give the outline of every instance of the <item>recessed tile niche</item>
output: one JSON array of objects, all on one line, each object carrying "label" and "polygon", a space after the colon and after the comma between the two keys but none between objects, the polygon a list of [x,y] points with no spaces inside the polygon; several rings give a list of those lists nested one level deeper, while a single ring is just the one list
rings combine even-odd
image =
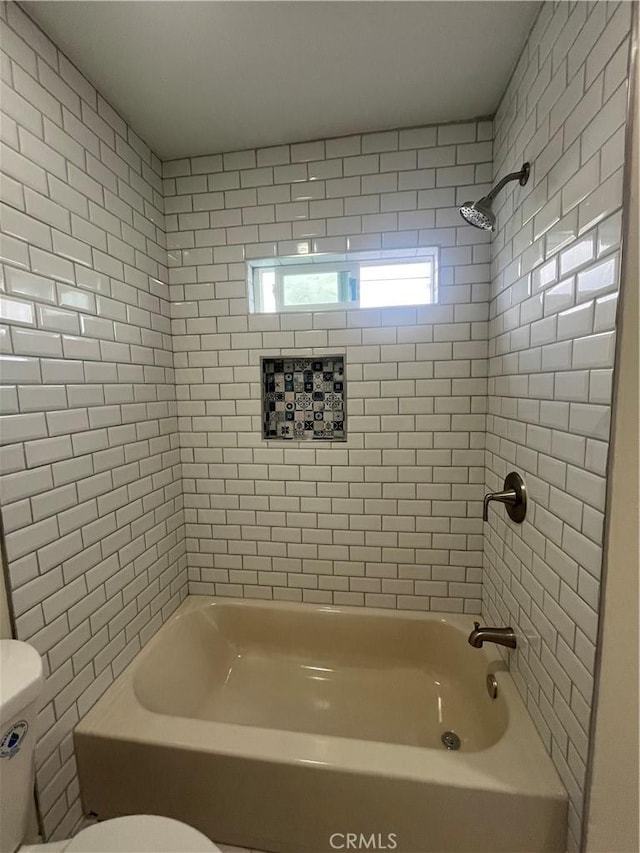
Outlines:
[{"label": "recessed tile niche", "polygon": [[342,441],[346,439],[346,420],[344,355],[331,355],[304,358],[292,357],[261,358],[262,380],[263,438],[275,440],[310,441]]}]

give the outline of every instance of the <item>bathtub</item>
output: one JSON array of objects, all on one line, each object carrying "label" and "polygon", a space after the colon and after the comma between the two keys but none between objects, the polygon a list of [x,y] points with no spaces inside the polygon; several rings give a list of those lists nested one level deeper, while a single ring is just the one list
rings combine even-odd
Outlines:
[{"label": "bathtub", "polygon": [[[474,650],[467,642],[472,619],[457,615],[245,601],[190,596],[77,726],[74,735],[84,809],[102,819],[135,813],[159,814],[183,820],[219,842],[281,853],[313,853],[359,849],[485,853],[564,851],[567,797],[495,647]],[[459,738],[459,750],[447,750],[441,739],[449,731]],[[495,673],[499,695],[491,699],[485,682],[488,674]]]}]

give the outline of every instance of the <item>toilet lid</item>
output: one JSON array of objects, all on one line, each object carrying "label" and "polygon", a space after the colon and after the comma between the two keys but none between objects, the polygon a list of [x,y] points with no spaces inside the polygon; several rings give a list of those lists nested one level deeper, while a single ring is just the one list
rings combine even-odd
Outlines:
[{"label": "toilet lid", "polygon": [[136,815],[107,820],[93,825],[79,832],[71,841],[64,853],[220,853],[219,848],[204,835],[186,824],[166,817],[143,815]]}]

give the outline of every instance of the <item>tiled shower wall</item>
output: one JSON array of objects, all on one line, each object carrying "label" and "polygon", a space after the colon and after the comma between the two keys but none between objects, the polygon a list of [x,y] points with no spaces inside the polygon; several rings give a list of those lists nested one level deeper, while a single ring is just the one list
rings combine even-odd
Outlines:
[{"label": "tiled shower wall", "polygon": [[533,163],[529,185],[505,192],[498,217],[498,230],[492,245],[492,277],[489,355],[489,406],[487,422],[487,488],[501,488],[505,473],[515,468],[523,474],[532,500],[527,519],[521,527],[509,522],[502,508],[490,511],[483,580],[484,611],[488,621],[514,625],[522,634],[538,637],[512,656],[512,672],[570,796],[570,849],[576,848],[579,838],[593,680],[605,492],[618,279],[631,3],[544,4],[495,120],[495,178],[518,167],[526,159]]},{"label": "tiled shower wall", "polygon": [[47,679],[38,726],[37,779],[46,835],[68,836],[81,815],[71,733],[73,726],[186,594],[186,567],[160,171],[159,161],[15,3],[0,5],[2,58],[2,282],[0,290],[2,356],[1,487],[11,592],[19,638],[31,642],[43,655]]},{"label": "tiled shower wall", "polygon": [[[190,587],[190,592],[323,603],[479,612],[481,593],[482,519],[489,263],[489,235],[462,223],[456,205],[487,192],[492,169],[492,121],[482,121],[362,135],[163,163],[166,223]],[[440,248],[440,304],[427,307],[276,315],[248,314],[245,258],[434,245]],[[342,354],[346,358],[347,442],[297,447],[261,439],[260,356]]]}]

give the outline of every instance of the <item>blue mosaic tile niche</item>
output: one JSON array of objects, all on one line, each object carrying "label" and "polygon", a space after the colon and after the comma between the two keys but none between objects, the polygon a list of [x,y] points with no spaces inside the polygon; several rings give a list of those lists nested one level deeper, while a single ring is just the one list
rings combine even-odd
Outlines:
[{"label": "blue mosaic tile niche", "polygon": [[345,375],[343,356],[320,356],[311,358],[262,358],[262,371],[263,438],[299,441],[341,441],[346,439]]}]

